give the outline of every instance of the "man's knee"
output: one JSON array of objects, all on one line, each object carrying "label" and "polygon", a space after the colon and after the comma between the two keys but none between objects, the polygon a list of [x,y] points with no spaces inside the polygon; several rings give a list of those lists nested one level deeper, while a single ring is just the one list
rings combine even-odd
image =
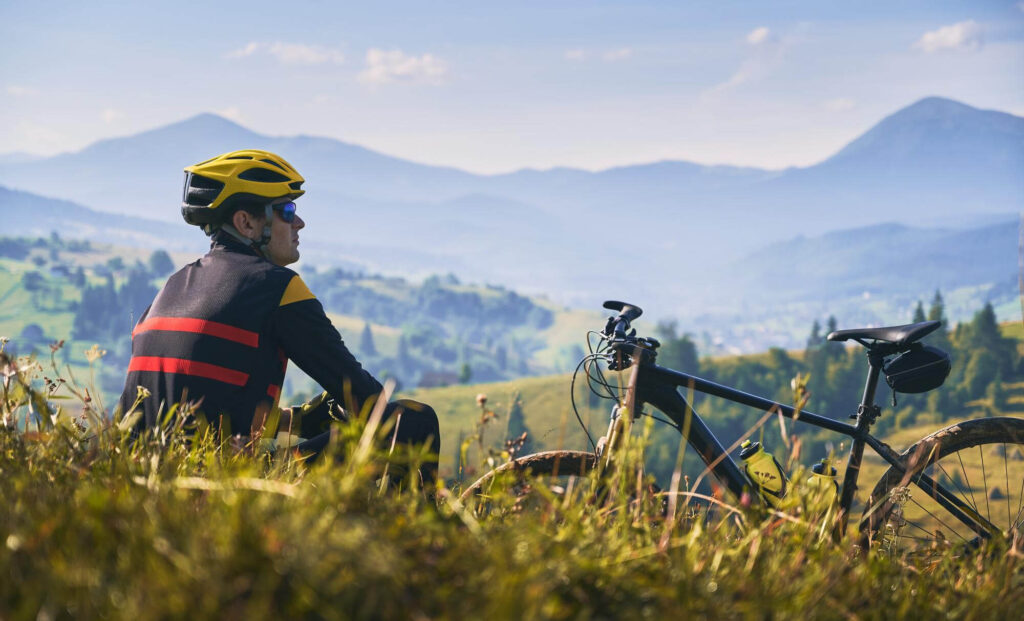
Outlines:
[{"label": "man's knee", "polygon": [[438,417],[433,408],[427,404],[407,399],[402,399],[388,404],[388,409],[386,413],[388,417],[396,413],[401,413],[401,420],[396,422],[399,426],[398,437],[401,441],[423,443],[429,440],[436,451],[440,444],[440,434]]}]

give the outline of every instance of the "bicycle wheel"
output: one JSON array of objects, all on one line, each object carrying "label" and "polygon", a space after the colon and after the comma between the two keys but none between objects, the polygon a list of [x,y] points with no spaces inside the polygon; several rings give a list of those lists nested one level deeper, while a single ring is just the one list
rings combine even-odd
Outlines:
[{"label": "bicycle wheel", "polygon": [[460,497],[461,502],[465,502],[476,496],[481,495],[497,477],[505,473],[514,472],[522,475],[531,474],[535,476],[553,475],[569,476],[586,474],[596,465],[596,455],[590,452],[574,450],[553,450],[526,455],[508,462],[488,472],[470,486],[464,490]]},{"label": "bicycle wheel", "polygon": [[921,555],[945,553],[951,549],[965,551],[979,548],[988,540],[1020,538],[1024,519],[1024,420],[1013,418],[988,418],[954,424],[924,438],[900,454],[907,466],[906,472],[892,466],[875,485],[861,520],[861,542],[891,553]]}]

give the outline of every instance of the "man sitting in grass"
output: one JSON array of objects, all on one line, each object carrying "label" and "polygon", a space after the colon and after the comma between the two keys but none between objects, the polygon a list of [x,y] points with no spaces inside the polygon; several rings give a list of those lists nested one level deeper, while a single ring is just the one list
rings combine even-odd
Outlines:
[{"label": "man sitting in grass", "polygon": [[[306,439],[296,447],[301,453],[315,458],[328,445],[330,421],[368,412],[382,392],[382,386],[350,353],[320,304],[296,272],[286,267],[299,259],[299,231],[306,225],[296,212],[295,199],[302,195],[304,179],[286,160],[266,151],[244,150],[224,154],[186,168],[182,214],[187,223],[199,226],[213,239],[209,253],[172,275],[133,329],[132,354],[120,409],[125,412],[136,405],[141,386],[150,394],[141,401],[139,428],[154,428],[172,403],[189,404],[186,410],[233,435],[249,436],[274,434],[267,421],[281,420],[280,428]],[[425,483],[435,479],[440,440],[436,414],[428,405],[406,400],[387,404],[383,416],[398,423],[388,439],[399,443],[428,445],[431,458],[419,469]],[[279,410],[278,400],[289,359],[327,390],[323,395],[301,407]]]}]

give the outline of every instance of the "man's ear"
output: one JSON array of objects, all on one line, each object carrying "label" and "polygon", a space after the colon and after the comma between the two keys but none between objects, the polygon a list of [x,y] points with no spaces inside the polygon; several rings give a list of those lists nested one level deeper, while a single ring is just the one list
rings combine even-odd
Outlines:
[{"label": "man's ear", "polygon": [[255,239],[254,235],[261,234],[263,228],[256,218],[243,209],[241,209],[232,214],[231,223],[235,229],[244,236]]}]

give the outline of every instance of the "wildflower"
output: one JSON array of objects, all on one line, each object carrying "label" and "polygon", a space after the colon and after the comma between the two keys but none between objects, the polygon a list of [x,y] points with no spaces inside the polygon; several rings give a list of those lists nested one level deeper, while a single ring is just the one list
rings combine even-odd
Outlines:
[{"label": "wildflower", "polygon": [[94,344],[90,349],[85,350],[85,355],[87,359],[90,364],[103,357],[107,352],[104,350],[99,349],[98,345]]}]

